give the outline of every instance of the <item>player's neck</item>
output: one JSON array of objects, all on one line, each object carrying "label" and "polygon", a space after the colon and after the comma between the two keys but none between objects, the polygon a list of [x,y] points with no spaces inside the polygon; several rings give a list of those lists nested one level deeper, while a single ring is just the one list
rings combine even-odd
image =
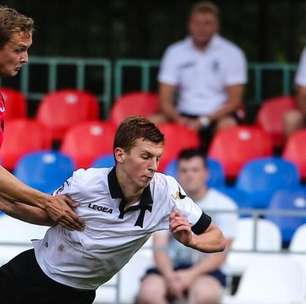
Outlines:
[{"label": "player's neck", "polygon": [[134,203],[139,200],[142,193],[144,189],[139,187],[130,181],[130,180],[122,170],[116,170],[116,175],[121,189],[123,193],[124,197],[127,202],[127,204],[131,204]]}]

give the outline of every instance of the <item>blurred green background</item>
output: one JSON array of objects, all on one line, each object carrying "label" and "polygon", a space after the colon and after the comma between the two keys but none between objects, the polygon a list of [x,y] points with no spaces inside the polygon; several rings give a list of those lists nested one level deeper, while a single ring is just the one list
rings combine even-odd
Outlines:
[{"label": "blurred green background", "polygon": [[[178,0],[149,0],[145,1],[135,0],[92,0],[84,1],[76,0],[30,1],[11,0],[1,2],[33,17],[36,23],[36,32],[31,54],[41,56],[67,56],[90,57],[103,57],[114,59],[125,57],[132,58],[150,58],[158,59],[169,44],[182,38],[186,33],[186,19],[191,5],[198,1]],[[306,1],[265,0],[249,1],[229,0],[225,1],[212,1],[219,6],[221,13],[221,33],[227,38],[238,44],[246,53],[248,60],[254,62],[296,62],[302,49],[306,42]]]}]

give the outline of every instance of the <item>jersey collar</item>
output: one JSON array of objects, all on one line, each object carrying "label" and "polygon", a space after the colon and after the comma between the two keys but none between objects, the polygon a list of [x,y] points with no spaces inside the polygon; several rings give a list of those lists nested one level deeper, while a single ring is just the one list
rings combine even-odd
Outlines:
[{"label": "jersey collar", "polygon": [[126,201],[116,175],[116,167],[113,167],[111,171],[109,172],[108,177],[108,183],[111,196],[114,199],[121,199],[119,207],[120,215],[119,213],[119,218],[123,218],[125,213],[133,211],[140,210],[140,213],[136,221],[135,226],[143,227],[143,223],[146,209],[150,212],[152,211],[153,200],[151,195],[150,184],[146,187],[140,197],[140,204],[133,206],[128,207],[130,208],[125,209]]}]

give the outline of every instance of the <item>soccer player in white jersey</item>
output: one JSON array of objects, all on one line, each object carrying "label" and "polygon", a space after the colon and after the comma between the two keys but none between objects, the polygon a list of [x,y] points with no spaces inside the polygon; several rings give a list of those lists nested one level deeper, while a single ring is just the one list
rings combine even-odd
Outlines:
[{"label": "soccer player in white jersey", "polygon": [[[80,205],[76,210],[79,216],[85,223],[84,231],[71,231],[57,224],[50,228],[43,239],[34,241],[34,248],[22,253],[0,268],[0,302],[13,304],[22,303],[44,304],[63,303],[85,304],[94,302],[96,288],[107,281],[120,270],[155,231],[170,229],[176,239],[185,245],[203,252],[215,252],[224,250],[225,242],[222,232],[211,222],[211,218],[202,211],[186,194],[174,178],[156,172],[163,150],[164,136],[154,124],[141,117],[130,117],[118,127],[114,142],[114,153],[116,164],[115,168],[79,169],[55,193],[67,194]],[[23,220],[47,224],[51,221],[41,209],[21,204],[0,203],[0,208],[11,215]]]}]

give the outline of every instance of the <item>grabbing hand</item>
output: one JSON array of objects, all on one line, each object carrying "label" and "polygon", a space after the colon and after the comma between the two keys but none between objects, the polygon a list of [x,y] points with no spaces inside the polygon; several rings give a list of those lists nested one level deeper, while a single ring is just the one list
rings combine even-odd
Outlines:
[{"label": "grabbing hand", "polygon": [[179,211],[176,210],[170,213],[170,230],[173,234],[175,239],[177,240],[186,246],[188,246],[191,242],[192,238],[192,234],[191,225],[187,220],[187,219],[180,214]]},{"label": "grabbing hand", "polygon": [[49,196],[47,200],[46,199],[45,210],[50,218],[55,222],[70,230],[84,230],[84,224],[77,215],[74,210],[78,205],[78,204],[71,200],[68,196],[64,195],[59,195],[55,196]]}]

